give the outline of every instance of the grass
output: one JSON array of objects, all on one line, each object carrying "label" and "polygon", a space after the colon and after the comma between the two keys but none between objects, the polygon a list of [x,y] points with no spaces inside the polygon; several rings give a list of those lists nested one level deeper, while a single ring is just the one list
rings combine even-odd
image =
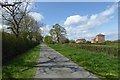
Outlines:
[{"label": "grass", "polygon": [[39,56],[40,49],[40,45],[39,45],[34,48],[21,55],[16,57],[16,58],[11,61],[10,62],[10,63],[4,66],[3,65],[2,72],[2,78],[34,78],[34,76],[36,72],[36,70],[34,66],[36,65],[36,62]]},{"label": "grass", "polygon": [[118,48],[118,44],[120,43],[116,42],[116,43],[113,42],[109,43],[102,44],[94,43],[80,43],[80,45],[89,45],[96,46],[109,47],[113,47]]},{"label": "grass", "polygon": [[108,43],[110,44],[100,45],[93,45],[96,46],[102,46],[105,47],[103,46],[110,47],[117,47],[118,49],[118,43]]},{"label": "grass", "polygon": [[63,45],[74,47],[81,49],[88,50],[89,51],[93,51],[97,53],[102,53],[100,52],[106,53],[110,55],[117,56],[118,54],[118,48],[119,50],[118,46],[114,47],[110,46],[105,46],[107,45],[103,46],[102,44],[97,45],[99,44],[89,44],[83,43],[85,44],[65,44]]},{"label": "grass", "polygon": [[97,53],[84,50],[75,48],[73,47],[62,45],[56,45],[50,44],[49,46],[53,48],[57,51],[64,55],[76,63],[83,67],[85,67],[83,68],[97,75],[101,78],[106,78],[110,79],[113,78],[117,78],[118,76],[118,61],[117,57],[109,55],[110,54],[102,53]]}]

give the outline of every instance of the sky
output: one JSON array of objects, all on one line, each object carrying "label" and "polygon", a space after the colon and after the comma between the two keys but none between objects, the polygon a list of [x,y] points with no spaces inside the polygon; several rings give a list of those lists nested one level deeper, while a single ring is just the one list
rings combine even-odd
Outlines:
[{"label": "sky", "polygon": [[79,39],[81,38],[85,38],[86,40],[90,40],[94,38],[97,34],[101,33],[105,35],[106,40],[117,40],[118,38],[118,4],[114,2],[33,2],[30,8],[30,12],[31,11],[29,14],[34,17],[34,19],[38,21],[38,22],[42,22],[46,24],[45,26],[41,28],[42,30],[43,35],[49,35],[49,31],[52,27],[53,25],[57,23],[59,24],[66,29],[67,33],[67,38],[73,40]]},{"label": "sky", "polygon": [[35,2],[32,4],[33,8],[31,9],[32,13],[31,15],[35,16],[33,17],[39,20],[38,21],[44,22],[47,25],[43,27],[42,26],[43,33],[44,35],[48,35],[50,30],[54,24],[58,23],[59,24],[66,29],[67,33],[67,38],[71,39],[72,40],[80,39],[81,38],[85,38],[86,40],[90,40],[96,36],[97,34],[101,33],[105,35],[106,40],[117,40],[118,38],[118,4],[114,2]]}]

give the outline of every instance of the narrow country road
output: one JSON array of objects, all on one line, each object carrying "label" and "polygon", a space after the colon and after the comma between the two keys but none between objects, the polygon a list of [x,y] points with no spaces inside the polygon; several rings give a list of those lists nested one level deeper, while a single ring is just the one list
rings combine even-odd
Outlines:
[{"label": "narrow country road", "polygon": [[73,62],[71,61],[67,58],[62,55],[53,49],[49,47],[43,43],[42,45],[41,43],[40,53],[40,57],[38,61],[38,64],[36,65],[37,67],[37,71],[35,77],[36,78],[99,78],[95,75],[94,75],[91,73],[85,70],[84,69]]}]

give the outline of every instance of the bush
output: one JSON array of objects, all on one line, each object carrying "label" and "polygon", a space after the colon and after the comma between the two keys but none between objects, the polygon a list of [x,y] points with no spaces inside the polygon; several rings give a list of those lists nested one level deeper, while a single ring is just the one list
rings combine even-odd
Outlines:
[{"label": "bush", "polygon": [[48,44],[53,43],[52,38],[51,36],[45,36],[44,41],[47,45]]},{"label": "bush", "polygon": [[88,44],[83,44],[85,45],[81,44],[64,44],[66,45],[74,47],[81,49],[83,49],[96,52],[100,53],[98,52],[103,52],[114,55],[115,56],[119,55],[118,54],[118,48],[117,47],[113,47],[103,46],[96,46]]},{"label": "bush", "polygon": [[68,41],[71,43],[75,43],[75,41],[73,40]]},{"label": "bush", "polygon": [[10,60],[18,55],[19,55],[32,48],[38,44],[37,42],[28,40],[29,39],[17,38],[12,34],[7,33],[3,32],[2,35],[2,61],[3,63],[1,64],[5,64],[10,61]]}]

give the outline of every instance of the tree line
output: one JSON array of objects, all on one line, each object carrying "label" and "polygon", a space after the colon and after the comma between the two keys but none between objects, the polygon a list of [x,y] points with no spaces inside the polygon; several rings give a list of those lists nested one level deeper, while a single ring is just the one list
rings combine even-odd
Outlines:
[{"label": "tree line", "polygon": [[[2,24],[7,26],[7,29],[4,29],[3,27],[2,34],[2,60],[3,64],[5,64],[11,60],[13,58],[21,54],[30,49],[39,44],[42,40],[41,30],[40,27],[44,25],[43,24],[42,22],[37,22],[33,17],[29,15],[29,11],[30,12],[28,8],[30,4],[30,2],[22,1],[17,2],[13,2],[3,1],[4,2],[0,2],[1,9],[2,13],[2,22],[5,22]],[[7,31],[8,29],[9,31],[9,32]]]},{"label": "tree line", "polygon": [[[28,50],[32,48],[43,41],[43,38],[41,34],[41,30],[40,27],[44,26],[44,23],[36,21],[33,17],[29,14],[30,12],[28,8],[30,4],[30,2],[22,0],[18,2],[10,2],[10,3],[6,0],[7,1],[0,2],[0,5],[2,13],[2,21],[4,22],[3,25],[7,25],[7,29],[4,29],[3,27],[2,34],[2,58],[3,64],[10,60],[11,59],[22,53],[23,53]],[[61,44],[70,42],[69,41],[66,36],[67,34],[67,33],[64,27],[63,27],[59,24],[55,24],[49,32],[50,34],[50,36],[46,36],[44,39],[44,42],[48,44],[49,43],[58,43],[56,44],[63,43]],[[5,32],[8,30],[9,30],[9,32]]]}]

